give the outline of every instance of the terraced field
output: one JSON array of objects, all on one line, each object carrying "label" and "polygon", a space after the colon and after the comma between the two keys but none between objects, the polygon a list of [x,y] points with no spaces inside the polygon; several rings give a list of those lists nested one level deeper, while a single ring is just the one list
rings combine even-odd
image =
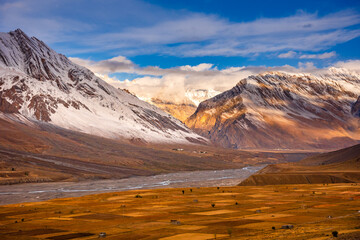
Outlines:
[{"label": "terraced field", "polygon": [[[332,239],[332,231],[337,231],[340,239],[360,239],[360,184],[319,184],[317,185],[302,185],[250,186],[199,188],[181,188],[146,190],[137,190],[84,196],[77,198],[56,199],[43,202],[4,205],[0,207],[0,233],[1,239],[51,239],[55,240],[74,239],[99,239],[99,233],[107,234],[105,239],[159,239],[166,240],[189,239],[195,240],[214,239]],[[285,225],[293,225],[292,229],[281,229]]]}]

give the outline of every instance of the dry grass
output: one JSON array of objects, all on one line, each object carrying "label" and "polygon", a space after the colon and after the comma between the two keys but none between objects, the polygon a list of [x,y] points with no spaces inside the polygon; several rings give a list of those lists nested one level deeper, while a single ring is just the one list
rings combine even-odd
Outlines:
[{"label": "dry grass", "polygon": [[[295,191],[293,185],[286,185],[255,187],[248,186],[214,188],[195,188],[192,192],[188,191],[183,195],[179,189],[165,189],[132,191],[92,195],[76,198],[58,199],[34,204],[28,203],[0,206],[0,235],[2,240],[11,239],[24,239],[28,240],[37,239],[98,239],[99,232],[107,232],[107,239],[200,239],[223,239],[236,239],[327,239],[331,237],[331,232],[337,230],[340,236],[353,236],[359,233],[360,223],[360,191],[360,185],[350,184],[337,184],[335,185],[296,185],[297,190],[303,191]],[[294,224],[294,229],[279,229],[286,224]],[[180,224],[171,224],[169,220],[178,220]],[[134,198],[139,192],[143,198]],[[327,194],[313,194],[314,191]],[[215,208],[210,205],[216,203]],[[255,213],[256,209],[262,212]]]}]

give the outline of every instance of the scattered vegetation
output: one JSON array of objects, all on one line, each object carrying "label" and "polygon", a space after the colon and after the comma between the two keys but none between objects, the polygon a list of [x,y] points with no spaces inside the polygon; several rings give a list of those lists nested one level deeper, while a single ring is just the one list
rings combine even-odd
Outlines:
[{"label": "scattered vegetation", "polygon": [[228,229],[227,231],[230,238],[232,235],[232,229]]}]

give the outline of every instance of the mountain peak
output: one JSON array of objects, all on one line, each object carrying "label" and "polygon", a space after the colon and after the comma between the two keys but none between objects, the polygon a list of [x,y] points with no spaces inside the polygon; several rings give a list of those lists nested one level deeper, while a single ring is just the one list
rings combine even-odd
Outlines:
[{"label": "mountain peak", "polygon": [[32,121],[41,122],[47,122],[63,128],[74,130],[105,137],[131,139],[140,137],[146,142],[180,142],[184,143],[195,142],[206,142],[203,138],[191,131],[179,121],[155,107],[122,90],[117,89],[102,80],[89,70],[73,63],[66,57],[54,51],[41,41],[33,37],[29,38],[20,28],[9,33],[0,33],[0,111],[24,116]]},{"label": "mountain peak", "polygon": [[24,33],[26,32],[24,32],[19,28],[15,29],[17,30],[11,31],[8,33],[15,33],[19,35],[23,35],[28,36]]},{"label": "mountain peak", "polygon": [[338,74],[331,73],[314,75],[306,73],[300,74],[295,74],[283,72],[267,72],[251,76],[240,81],[235,87],[201,103],[194,114],[185,121],[186,125],[200,134],[225,147],[240,148],[300,149],[307,149],[344,147],[357,143],[360,139],[360,120],[358,119],[360,106],[360,76],[342,73]]}]

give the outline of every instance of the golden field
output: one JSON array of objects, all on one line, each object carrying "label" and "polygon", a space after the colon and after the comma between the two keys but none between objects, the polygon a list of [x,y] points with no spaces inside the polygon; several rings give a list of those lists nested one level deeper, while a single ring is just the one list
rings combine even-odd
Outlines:
[{"label": "golden field", "polygon": [[[189,239],[195,240],[216,239],[332,239],[332,231],[339,231],[339,239],[359,239],[360,233],[360,184],[342,184],[335,184],[250,186],[199,188],[181,188],[146,190],[135,190],[123,192],[88,195],[83,197],[58,199],[42,202],[16,204],[0,206],[0,239],[50,239],[54,240],[67,239],[98,239],[101,232],[107,233],[105,239],[161,239],[166,240]],[[293,225],[293,229],[281,229],[281,225]]]}]

